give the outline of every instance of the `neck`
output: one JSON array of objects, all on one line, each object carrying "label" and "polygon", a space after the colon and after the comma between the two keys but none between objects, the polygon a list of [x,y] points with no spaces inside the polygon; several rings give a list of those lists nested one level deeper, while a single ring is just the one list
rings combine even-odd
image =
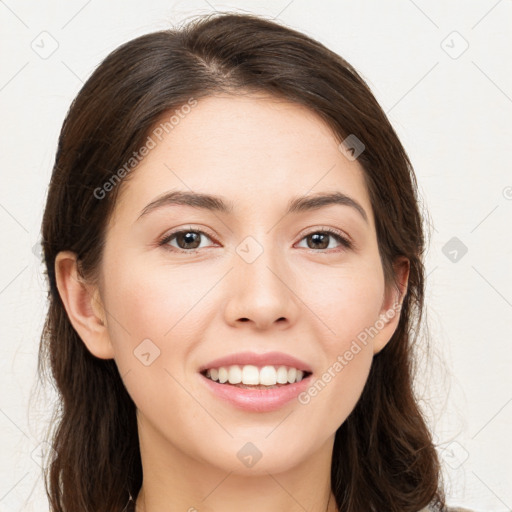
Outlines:
[{"label": "neck", "polygon": [[[327,504],[322,504],[315,508],[308,509],[297,502],[295,507],[290,503],[293,501],[297,501],[292,497],[286,501],[286,504],[279,506],[282,508],[272,508],[272,510],[286,511],[307,510],[311,510],[311,512],[338,512],[334,495],[332,492],[323,501]],[[174,506],[168,503],[158,508],[156,506],[148,505],[149,498],[146,498],[144,487],[141,490],[136,500],[133,509],[127,506],[126,510],[137,512],[149,512],[155,510],[169,510],[170,506],[172,510]],[[209,511],[218,510],[220,506],[226,506],[224,505],[217,504],[207,508],[200,504],[201,509],[191,506],[185,509],[188,512],[199,512],[199,510]],[[261,505],[255,504],[251,503],[245,510],[254,511]],[[228,509],[221,509],[224,510],[232,510],[232,503],[231,499],[228,503]],[[245,497],[246,502],[250,501],[252,497]]]},{"label": "neck", "polygon": [[164,438],[139,431],[143,472],[143,483],[136,500],[135,512],[160,512],[170,510],[182,510],[190,512],[220,510],[227,512],[243,510],[247,512],[258,512],[262,510],[269,512],[302,512],[306,510],[313,512],[337,512],[336,501],[331,491],[330,476],[333,438],[329,438],[317,451],[298,465],[279,472],[272,472],[271,468],[263,470],[255,465],[250,472],[240,473],[237,468],[220,468],[188,456]]}]

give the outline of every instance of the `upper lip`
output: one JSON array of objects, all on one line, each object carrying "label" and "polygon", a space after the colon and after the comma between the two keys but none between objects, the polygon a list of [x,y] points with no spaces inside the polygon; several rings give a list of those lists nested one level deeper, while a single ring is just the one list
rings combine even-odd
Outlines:
[{"label": "upper lip", "polygon": [[228,355],[211,361],[203,365],[199,369],[199,373],[212,368],[227,367],[233,365],[252,365],[260,367],[267,366],[283,366],[292,367],[302,371],[312,373],[312,369],[310,365],[295,357],[285,353],[275,352],[258,353],[250,352],[241,352]]}]

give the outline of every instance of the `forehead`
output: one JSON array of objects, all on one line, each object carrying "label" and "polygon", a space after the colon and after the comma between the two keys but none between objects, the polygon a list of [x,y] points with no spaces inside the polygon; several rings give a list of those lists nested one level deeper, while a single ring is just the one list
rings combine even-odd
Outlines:
[{"label": "forehead", "polygon": [[230,198],[236,209],[278,209],[287,205],[291,197],[322,192],[339,191],[357,199],[369,214],[371,209],[364,180],[364,171],[357,161],[349,161],[339,149],[339,141],[328,125],[315,113],[301,105],[265,95],[248,94],[244,95],[220,95],[204,98],[182,112],[166,112],[150,133],[152,148],[132,172],[130,178],[121,188],[116,207],[117,214],[132,216],[157,196],[171,190],[184,190],[214,194]]}]

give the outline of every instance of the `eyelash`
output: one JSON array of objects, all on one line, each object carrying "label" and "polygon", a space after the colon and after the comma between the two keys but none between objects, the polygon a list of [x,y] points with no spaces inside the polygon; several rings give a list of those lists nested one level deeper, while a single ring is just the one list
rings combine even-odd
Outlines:
[{"label": "eyelash", "polygon": [[[211,239],[215,238],[207,232],[190,227],[189,229],[180,229],[165,235],[159,240],[158,245],[163,247],[166,250],[179,253],[197,253],[201,249],[195,249],[187,250],[169,246],[168,243],[178,235],[182,233],[188,233],[192,232],[204,235]],[[327,227],[325,228],[317,229],[305,234],[300,241],[301,241],[311,235],[321,233],[330,235],[336,239],[346,250],[350,250],[354,247],[351,241],[336,230]],[[318,250],[312,249],[307,249],[313,252],[338,252],[339,250],[334,250],[322,249]]]}]

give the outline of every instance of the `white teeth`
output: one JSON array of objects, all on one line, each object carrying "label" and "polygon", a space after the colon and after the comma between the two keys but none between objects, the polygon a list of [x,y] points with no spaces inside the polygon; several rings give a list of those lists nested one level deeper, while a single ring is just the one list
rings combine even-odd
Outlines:
[{"label": "white teeth", "polygon": [[288,373],[288,382],[290,383],[294,383],[296,380],[297,370],[294,368],[289,368]]},{"label": "white teeth", "polygon": [[222,367],[218,369],[218,375],[219,381],[220,383],[224,383],[227,382],[228,378],[228,372],[226,368],[224,367]]},{"label": "white teeth", "polygon": [[277,371],[276,376],[276,380],[278,384],[284,384],[288,383],[288,371],[286,367],[284,366],[280,366]]},{"label": "white teeth", "polygon": [[266,366],[261,369],[259,376],[259,382],[261,385],[274,386],[277,382],[276,369],[272,366]]},{"label": "white teeth", "polygon": [[259,377],[259,371],[257,367],[252,365],[245,365],[242,370],[242,383],[246,385],[256,385],[260,384]]},{"label": "white teeth", "polygon": [[274,386],[277,384],[283,384],[299,382],[304,378],[304,372],[295,368],[283,366],[276,367],[269,365],[260,368],[253,365],[245,365],[242,367],[238,365],[233,365],[228,367],[211,368],[206,371],[206,376],[212,380],[217,381],[223,384],[227,382],[231,384],[257,385]]},{"label": "white teeth", "polygon": [[240,367],[238,366],[230,366],[228,372],[228,379],[230,384],[237,384],[242,382],[242,371]]}]

